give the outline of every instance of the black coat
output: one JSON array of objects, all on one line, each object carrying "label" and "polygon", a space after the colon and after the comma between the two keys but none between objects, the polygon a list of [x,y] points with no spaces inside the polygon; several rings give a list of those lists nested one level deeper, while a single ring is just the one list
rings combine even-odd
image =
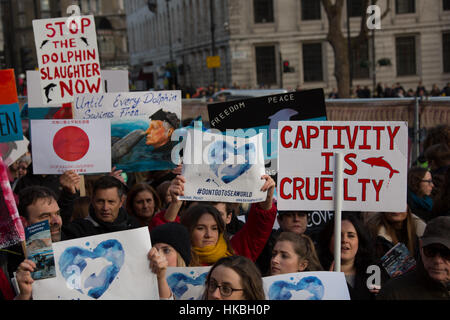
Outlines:
[{"label": "black coat", "polygon": [[94,209],[91,204],[89,211],[89,216],[84,219],[78,219],[62,226],[62,240],[66,240],[90,236],[101,234],[128,230],[141,227],[140,223],[133,217],[127,214],[124,208],[120,208],[118,216],[114,222],[110,223],[99,220],[95,215]]},{"label": "black coat", "polygon": [[428,274],[423,265],[423,263],[420,259],[417,263],[417,267],[412,271],[392,279],[383,286],[377,298],[379,300],[450,300],[450,295],[449,288],[431,278]]}]

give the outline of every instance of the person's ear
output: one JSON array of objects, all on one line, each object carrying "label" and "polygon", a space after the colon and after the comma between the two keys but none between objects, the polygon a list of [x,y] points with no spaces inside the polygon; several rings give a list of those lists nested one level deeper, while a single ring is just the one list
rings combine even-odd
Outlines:
[{"label": "person's ear", "polygon": [[171,137],[172,133],[174,132],[174,128],[170,128],[168,131],[168,137]]},{"label": "person's ear", "polygon": [[309,263],[308,262],[307,260],[303,260],[299,262],[298,267],[298,272],[302,272],[302,271],[306,270],[306,267],[307,269]]},{"label": "person's ear", "polygon": [[232,217],[232,213],[227,213],[226,215],[226,219],[225,224],[228,225],[231,221]]}]

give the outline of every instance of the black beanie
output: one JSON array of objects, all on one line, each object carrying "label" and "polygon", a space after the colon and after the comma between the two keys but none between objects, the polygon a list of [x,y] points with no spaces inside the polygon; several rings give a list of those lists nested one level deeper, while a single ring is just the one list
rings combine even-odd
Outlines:
[{"label": "black beanie", "polygon": [[172,246],[180,255],[188,266],[191,260],[191,243],[189,234],[188,230],[185,226],[178,223],[171,222],[166,224],[160,225],[154,228],[150,231],[150,235],[152,246],[158,243],[164,243]]}]

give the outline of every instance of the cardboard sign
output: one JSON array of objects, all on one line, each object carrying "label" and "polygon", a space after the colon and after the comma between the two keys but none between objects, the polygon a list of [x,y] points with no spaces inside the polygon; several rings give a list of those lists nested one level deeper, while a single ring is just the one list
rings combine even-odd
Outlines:
[{"label": "cardboard sign", "polygon": [[276,163],[277,156],[278,126],[279,121],[310,120],[327,120],[325,103],[323,89],[313,89],[266,96],[240,100],[236,100],[220,103],[208,104],[208,110],[211,128],[217,129],[229,135],[233,135],[241,137],[250,137],[258,133],[263,133],[264,158],[268,167],[270,163],[269,174],[275,174],[277,166]]},{"label": "cardboard sign", "polygon": [[64,18],[33,20],[33,27],[41,84],[41,94],[43,98],[44,106],[56,106],[73,101],[73,97],[77,94],[92,93],[99,93],[103,92],[100,69],[99,57],[94,16],[90,15]]},{"label": "cardboard sign", "polygon": [[134,119],[142,117],[149,117],[160,109],[166,112],[172,112],[181,120],[181,101],[182,103],[181,91],[176,90],[172,91],[129,92],[78,95],[75,97],[73,109],[74,119],[112,119],[121,120]]},{"label": "cardboard sign", "polygon": [[[30,109],[30,119],[44,119],[45,117],[38,118],[34,116],[36,109],[44,109],[45,105],[43,96],[41,93],[40,72],[36,71],[27,71],[27,87],[28,105]],[[104,91],[109,93],[114,92],[129,92],[128,75],[128,70],[102,70],[101,74],[102,76],[102,82]],[[54,108],[59,108],[59,106]]]},{"label": "cardboard sign", "polygon": [[212,266],[207,266],[205,267],[167,267],[166,279],[169,286],[174,296],[175,300],[201,300],[205,289],[205,282],[208,274]]},{"label": "cardboard sign", "polygon": [[172,148],[179,142],[172,139],[173,132],[181,125],[181,91],[160,91],[156,92],[127,92],[77,96],[73,106],[74,119],[111,119],[112,152],[112,164],[118,169],[128,172],[136,172],[173,169],[177,166],[171,161]]},{"label": "cardboard sign", "polygon": [[111,151],[110,120],[99,119],[101,120],[31,120],[31,133],[33,161],[33,172],[36,174],[61,174],[68,170],[73,170],[80,174],[93,173],[102,173],[111,172]]},{"label": "cardboard sign", "polygon": [[150,236],[147,227],[136,229],[111,233],[65,241],[57,242],[53,244],[56,272],[56,278],[39,280],[33,283],[33,300],[159,300],[159,296],[156,275],[150,271],[147,255],[151,248]]},{"label": "cardboard sign", "polygon": [[22,140],[23,136],[22,125],[20,115],[20,109],[19,107],[15,81],[14,71],[12,68],[7,70],[0,70],[0,142],[4,142]]},{"label": "cardboard sign", "polygon": [[344,161],[343,169],[342,204],[342,210],[353,211],[383,211],[404,212],[406,208],[407,156],[407,124],[403,122],[280,122],[278,184],[278,210],[334,210],[335,196],[335,153],[342,153]]},{"label": "cardboard sign", "polygon": [[20,218],[12,189],[8,177],[8,169],[0,156],[0,249],[9,247],[25,240],[25,232]]},{"label": "cardboard sign", "polygon": [[350,300],[350,297],[344,273],[340,272],[324,272],[303,272],[284,274],[267,277],[263,277],[263,285],[267,300]]},{"label": "cardboard sign", "polygon": [[18,160],[24,155],[27,153],[28,149],[29,141],[28,141],[25,136],[24,139],[20,141],[15,141],[4,143],[0,143],[0,154],[3,159],[4,163],[9,167],[12,164]]},{"label": "cardboard sign", "polygon": [[189,128],[187,137],[183,160],[183,175],[186,179],[184,190],[184,196],[179,196],[180,200],[233,202],[246,203],[261,202],[266,199],[267,192],[260,191],[265,181],[260,178],[265,174],[262,147],[262,135],[258,135],[248,139],[224,136],[220,134],[213,134]]}]

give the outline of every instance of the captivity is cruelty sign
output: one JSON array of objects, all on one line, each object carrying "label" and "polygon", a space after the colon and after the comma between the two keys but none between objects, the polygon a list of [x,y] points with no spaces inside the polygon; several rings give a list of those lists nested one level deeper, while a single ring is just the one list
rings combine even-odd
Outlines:
[{"label": "captivity is cruelty sign", "polygon": [[342,205],[342,210],[355,211],[387,211],[402,212],[406,210],[407,144],[407,124],[402,122],[280,122],[278,183],[279,189],[278,206],[279,210],[334,210],[335,192],[335,153],[342,153],[344,162],[343,166]]},{"label": "captivity is cruelty sign", "polygon": [[93,16],[78,16],[76,17],[33,20],[33,26],[37,56],[38,60],[42,94],[45,106],[56,106],[65,103],[72,102],[74,94],[95,93],[103,93],[100,71],[99,55],[97,43],[95,23]]}]

